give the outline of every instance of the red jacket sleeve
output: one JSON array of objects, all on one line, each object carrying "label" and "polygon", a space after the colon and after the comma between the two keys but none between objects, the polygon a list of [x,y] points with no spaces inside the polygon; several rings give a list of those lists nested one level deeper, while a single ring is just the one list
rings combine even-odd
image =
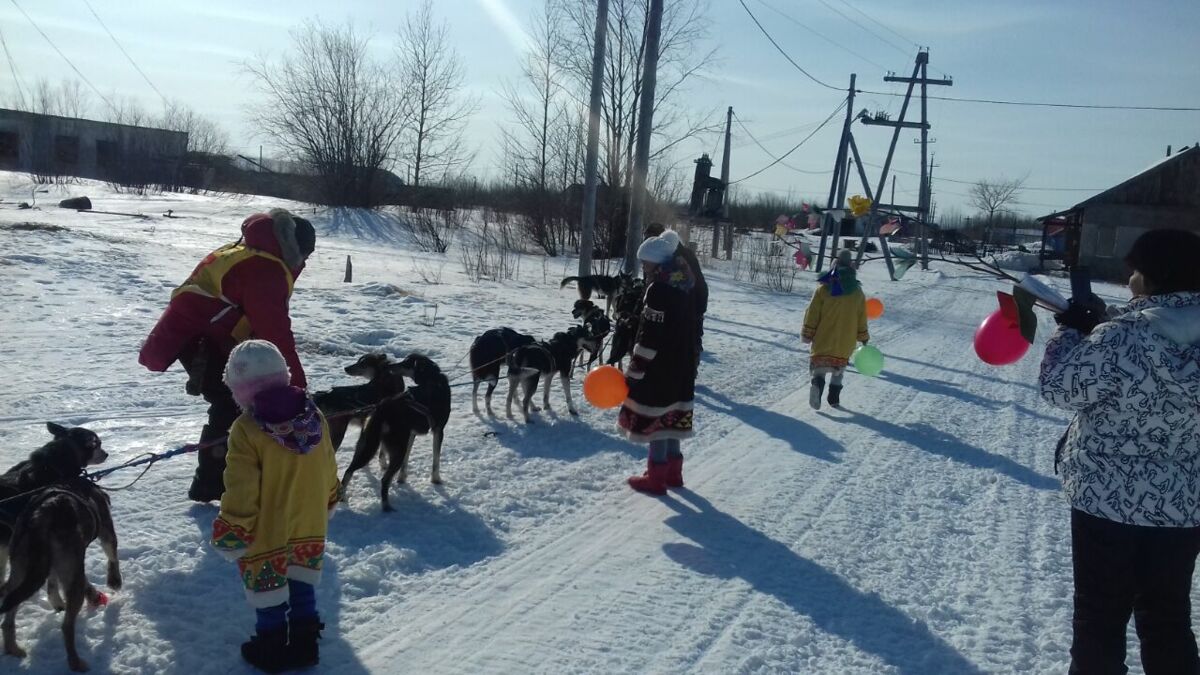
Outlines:
[{"label": "red jacket sleeve", "polygon": [[280,265],[276,262],[256,257],[243,262],[228,272],[223,284],[224,294],[240,306],[248,320],[254,337],[271,342],[279,349],[287,362],[292,377],[291,384],[306,389],[306,376],[297,354],[289,314],[289,294],[288,282]]}]

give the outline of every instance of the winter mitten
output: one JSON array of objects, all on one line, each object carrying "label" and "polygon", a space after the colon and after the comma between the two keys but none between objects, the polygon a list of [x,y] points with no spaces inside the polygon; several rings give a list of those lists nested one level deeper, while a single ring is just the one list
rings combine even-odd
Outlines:
[{"label": "winter mitten", "polygon": [[1097,325],[1103,321],[1104,314],[1101,301],[1098,305],[1092,302],[1076,302],[1073,298],[1069,303],[1068,308],[1055,316],[1056,322],[1061,326],[1079,331],[1085,335],[1090,333]]}]

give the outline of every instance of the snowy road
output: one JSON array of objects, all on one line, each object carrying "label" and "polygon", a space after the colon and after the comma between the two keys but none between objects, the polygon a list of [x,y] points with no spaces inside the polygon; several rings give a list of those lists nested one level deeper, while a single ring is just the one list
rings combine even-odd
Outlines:
[{"label": "snowy road", "polygon": [[[843,411],[812,411],[807,404],[806,357],[797,336],[808,293],[774,295],[715,272],[697,404],[698,439],[685,444],[687,488],[660,500],[632,493],[623,481],[644,464],[644,450],[617,437],[613,414],[586,407],[578,420],[545,415],[531,427],[471,415],[468,388],[457,388],[443,462],[444,487],[430,486],[428,439],[415,445],[408,486],[392,490],[396,514],[380,513],[376,469],[360,471],[331,527],[329,567],[318,594],[328,627],[321,672],[524,673],[962,673],[1063,672],[1067,662],[1071,587],[1067,509],[1052,473],[1052,450],[1066,418],[1041,406],[1034,387],[1040,343],[1016,366],[992,369],[977,360],[969,342],[975,325],[995,307],[996,283],[950,267],[886,283],[877,263],[862,270],[867,291],[885,301],[887,314],[870,328],[888,360],[882,378],[848,375]],[[139,198],[88,188],[99,209],[157,214],[170,207],[188,218],[135,220],[57,210],[15,211],[21,176],[0,175],[0,287],[6,314],[0,353],[0,466],[10,466],[46,440],[45,419],[89,426],[101,434],[114,462],[192,441],[203,420],[203,403],[184,395],[179,372],[153,376],[136,365],[136,350],[170,292],[204,253],[234,236],[239,218],[271,202],[186,196]],[[468,283],[453,249],[445,258],[413,252],[389,219],[330,212],[316,218],[319,251],[297,285],[292,312],[311,387],[348,383],[339,368],[369,349],[428,352],[454,378],[473,336],[502,324],[543,336],[569,326],[571,291],[556,287],[570,262],[526,258],[516,281]],[[215,508],[191,505],[183,496],[192,466],[186,458],[158,465],[136,486],[113,495],[126,588],[79,624],[85,655],[99,672],[247,673],[236,651],[253,624],[233,569],[204,546]],[[19,672],[60,672],[64,663],[56,617],[41,597],[21,609],[18,635],[30,652]],[[346,254],[354,256],[356,284],[340,284]],[[92,554],[88,571],[101,580],[101,555]],[[440,285],[420,281],[434,267],[444,276]],[[27,221],[69,229],[15,227]],[[19,662],[2,656],[5,671]]]}]

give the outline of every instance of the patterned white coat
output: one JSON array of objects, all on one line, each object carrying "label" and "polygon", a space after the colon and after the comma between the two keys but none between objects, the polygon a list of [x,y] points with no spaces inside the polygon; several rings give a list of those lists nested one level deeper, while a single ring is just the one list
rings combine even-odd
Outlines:
[{"label": "patterned white coat", "polygon": [[1200,525],[1200,293],[1176,293],[1141,298],[1110,312],[1110,319],[1086,336],[1074,329],[1060,329],[1048,342],[1041,367],[1040,386],[1042,397],[1054,406],[1077,411],[1058,450],[1064,491],[1072,507],[1095,516],[1131,525],[1166,527],[1191,527]]}]

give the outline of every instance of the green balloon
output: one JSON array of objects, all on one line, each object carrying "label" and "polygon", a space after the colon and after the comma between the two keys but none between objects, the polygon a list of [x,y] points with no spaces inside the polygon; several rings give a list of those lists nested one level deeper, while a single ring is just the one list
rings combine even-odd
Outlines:
[{"label": "green balloon", "polygon": [[878,348],[868,343],[857,348],[852,357],[853,364],[860,373],[872,377],[876,377],[883,371],[884,359],[883,355]]}]

